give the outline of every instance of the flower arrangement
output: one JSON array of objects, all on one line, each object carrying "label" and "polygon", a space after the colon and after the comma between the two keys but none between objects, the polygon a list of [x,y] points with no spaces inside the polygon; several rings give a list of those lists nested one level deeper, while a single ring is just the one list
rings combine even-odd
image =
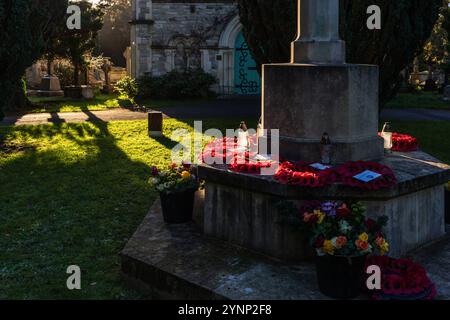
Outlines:
[{"label": "flower arrangement", "polygon": [[366,208],[360,203],[348,204],[344,202],[336,202],[332,201],[322,202],[314,202],[306,202],[300,210],[300,218],[302,222],[301,226],[309,235],[310,243],[319,256],[329,255],[336,256],[354,257],[373,253],[377,252],[384,256],[389,249],[389,245],[382,232],[382,228],[387,224],[387,217],[380,217],[376,220],[366,218],[365,214]]},{"label": "flower arrangement", "polygon": [[334,170],[330,168],[326,170],[319,170],[312,167],[308,164],[303,162],[296,163],[288,162],[284,162],[279,165],[278,171],[275,174],[275,178],[279,183],[299,186],[308,187],[323,187],[330,184],[336,182],[337,176]]},{"label": "flower arrangement", "polygon": [[155,167],[152,168],[151,177],[149,182],[153,185],[158,192],[167,194],[172,193],[177,193],[194,190],[194,191],[198,189],[200,185],[196,175],[196,168],[189,164],[184,164],[179,165],[175,164],[171,164],[166,170],[160,170]]},{"label": "flower arrangement", "polygon": [[436,294],[436,290],[435,286],[430,280],[424,268],[418,264],[409,259],[395,259],[385,256],[371,256],[366,261],[366,266],[375,265],[379,266],[381,270],[382,280],[381,284],[382,289],[371,293],[374,300],[429,300],[434,298]]},{"label": "flower arrangement", "polygon": [[[357,162],[349,162],[337,168],[336,171],[339,176],[339,181],[344,184],[352,187],[356,187],[371,190],[378,190],[382,188],[389,188],[394,186],[397,184],[397,180],[395,174],[390,168],[379,163],[373,162],[367,162],[359,161]],[[379,178],[369,182],[363,182],[356,179],[353,177],[367,170],[368,170],[381,174]]]}]

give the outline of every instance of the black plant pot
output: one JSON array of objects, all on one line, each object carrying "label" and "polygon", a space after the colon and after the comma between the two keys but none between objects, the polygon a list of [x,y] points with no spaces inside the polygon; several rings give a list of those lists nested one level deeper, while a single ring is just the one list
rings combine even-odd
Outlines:
[{"label": "black plant pot", "polygon": [[354,257],[340,257],[325,255],[327,256],[316,256],[316,266],[318,282],[320,291],[326,296],[337,299],[351,299],[357,297],[364,282],[365,276],[364,269],[367,255]]},{"label": "black plant pot", "polygon": [[450,224],[450,192],[449,190],[445,190],[445,222],[446,224]]},{"label": "black plant pot", "polygon": [[160,193],[160,197],[164,221],[169,224],[177,224],[186,223],[192,221],[195,195],[196,190],[188,190],[188,191],[177,193],[172,193],[168,194],[164,193]]}]

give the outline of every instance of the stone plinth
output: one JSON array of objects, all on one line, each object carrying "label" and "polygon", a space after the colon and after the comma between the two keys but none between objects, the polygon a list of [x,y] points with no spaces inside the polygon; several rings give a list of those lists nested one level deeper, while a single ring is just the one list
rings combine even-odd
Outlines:
[{"label": "stone plinth", "polygon": [[47,75],[41,79],[40,90],[36,91],[39,96],[64,96],[64,92],[61,89],[59,78],[55,76],[51,76]]},{"label": "stone plinth", "polygon": [[263,104],[262,111],[264,129],[280,129],[280,154],[283,158],[315,162],[320,160],[320,141],[324,132],[328,133],[333,144],[331,157],[332,163],[341,163],[353,160],[377,160],[383,157],[383,141],[378,136],[378,66],[342,64],[334,65],[288,64],[272,64],[263,66],[264,81]]},{"label": "stone plinth", "polygon": [[300,261],[309,257],[310,253],[304,246],[301,236],[298,231],[280,223],[280,217],[275,205],[281,200],[359,200],[367,203],[369,216],[386,215],[390,218],[385,232],[391,245],[390,256],[400,256],[422,245],[442,237],[445,231],[444,214],[444,197],[443,184],[450,179],[450,167],[422,152],[406,153],[394,153],[381,161],[393,169],[399,182],[395,188],[373,191],[367,191],[338,184],[324,188],[304,188],[279,184],[272,177],[241,174],[229,172],[225,166],[200,166],[199,176],[206,181],[204,229],[205,234],[278,258],[291,261]]}]

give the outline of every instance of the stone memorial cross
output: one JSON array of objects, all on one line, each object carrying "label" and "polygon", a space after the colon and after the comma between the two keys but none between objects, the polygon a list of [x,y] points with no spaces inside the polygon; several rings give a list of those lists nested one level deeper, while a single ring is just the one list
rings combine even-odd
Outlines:
[{"label": "stone memorial cross", "polygon": [[337,64],[345,62],[345,42],[340,39],[339,32],[339,0],[298,0],[298,37],[292,44],[292,63],[318,63]]}]

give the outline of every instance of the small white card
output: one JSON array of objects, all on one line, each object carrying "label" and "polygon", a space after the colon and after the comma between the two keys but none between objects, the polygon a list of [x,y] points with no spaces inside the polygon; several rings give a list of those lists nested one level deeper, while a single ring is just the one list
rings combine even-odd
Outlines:
[{"label": "small white card", "polygon": [[321,171],[326,170],[332,167],[330,166],[324,165],[320,163],[315,163],[310,165],[311,167]]},{"label": "small white card", "polygon": [[353,177],[356,179],[365,182],[369,182],[377,179],[382,176],[382,175],[372,171],[368,170],[367,170]]}]

